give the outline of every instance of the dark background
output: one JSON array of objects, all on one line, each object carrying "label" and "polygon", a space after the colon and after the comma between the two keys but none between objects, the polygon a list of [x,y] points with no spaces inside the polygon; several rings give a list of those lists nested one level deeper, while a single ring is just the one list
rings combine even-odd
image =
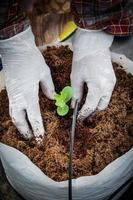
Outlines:
[{"label": "dark background", "polygon": [[[1,163],[0,161],[0,200],[24,200],[23,198],[18,195],[10,185],[7,180]],[[130,187],[120,199],[121,200],[133,200],[133,183]]]}]

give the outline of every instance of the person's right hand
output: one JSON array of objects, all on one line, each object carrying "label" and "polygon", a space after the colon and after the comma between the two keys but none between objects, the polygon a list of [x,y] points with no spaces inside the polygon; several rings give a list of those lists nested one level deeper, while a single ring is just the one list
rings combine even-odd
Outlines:
[{"label": "person's right hand", "polygon": [[[10,115],[14,124],[15,124],[20,133],[26,138],[29,139],[34,135],[36,140],[40,140],[40,138],[44,136],[44,131],[40,109],[38,100],[38,96],[39,84],[40,83],[43,91],[48,98],[53,99],[54,94],[55,92],[54,87],[49,68],[45,62],[43,57],[38,49],[35,44],[33,34],[30,27],[27,30],[9,39],[3,40],[0,41],[0,54],[2,55],[2,59],[3,67],[5,75],[6,87],[8,93],[9,101]],[[32,128],[32,132],[28,124],[29,121]],[[26,115],[27,115],[28,121],[26,119]],[[33,130],[33,135],[32,133]]]},{"label": "person's right hand", "polygon": [[85,102],[80,111],[77,119],[83,120],[93,113],[97,110],[102,110],[106,109],[110,101],[112,94],[116,81],[116,79],[112,64],[111,62],[110,49],[109,49],[113,41],[114,36],[107,34],[102,31],[98,31],[86,30],[78,28],[74,36],[73,41],[73,57],[71,77],[71,83],[73,90],[72,108],[74,108],[76,99],[81,102],[84,90],[84,83],[87,83],[88,90]]}]

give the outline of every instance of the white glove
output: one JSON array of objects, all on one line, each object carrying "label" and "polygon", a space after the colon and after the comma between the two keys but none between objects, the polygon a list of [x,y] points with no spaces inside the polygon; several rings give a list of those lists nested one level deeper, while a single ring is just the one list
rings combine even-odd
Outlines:
[{"label": "white glove", "polygon": [[51,76],[50,71],[43,57],[38,49],[35,44],[34,37],[30,27],[27,30],[9,39],[3,40],[0,41],[0,53],[2,56],[3,67],[5,75],[6,83],[6,88],[8,93],[9,99],[10,115],[14,123],[18,129],[21,134],[27,139],[32,137],[32,132],[29,127],[28,122],[26,119],[26,114],[32,128],[34,136],[36,137],[36,140],[40,140],[40,136],[43,137],[44,131],[40,109],[38,101],[38,97],[39,83],[40,83],[43,91],[48,98],[52,99],[54,94],[54,87]]},{"label": "white glove", "polygon": [[101,110],[105,109],[108,105],[116,82],[116,78],[112,66],[110,52],[109,47],[111,46],[114,37],[105,33],[101,31],[97,32],[84,30],[82,29],[78,29],[75,34],[73,41],[73,59],[71,77],[71,83],[74,93],[72,103],[72,107],[74,107],[76,98],[81,101],[83,93],[83,86],[86,82],[88,87],[88,92],[85,103],[79,113],[78,118],[82,120],[89,116],[91,114],[97,109]]}]

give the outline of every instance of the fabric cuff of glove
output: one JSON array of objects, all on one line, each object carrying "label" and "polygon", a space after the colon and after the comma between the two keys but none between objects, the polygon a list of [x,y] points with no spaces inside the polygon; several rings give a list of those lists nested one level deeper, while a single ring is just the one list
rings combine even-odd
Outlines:
[{"label": "fabric cuff of glove", "polygon": [[90,29],[86,29],[78,27],[78,31],[79,30],[86,32],[96,33],[99,32],[104,31],[104,29],[96,29],[98,30],[94,29],[96,30]]}]

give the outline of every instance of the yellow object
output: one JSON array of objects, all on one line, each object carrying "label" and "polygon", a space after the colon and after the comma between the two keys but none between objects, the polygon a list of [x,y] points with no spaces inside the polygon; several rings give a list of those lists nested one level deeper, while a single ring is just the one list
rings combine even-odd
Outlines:
[{"label": "yellow object", "polygon": [[65,40],[74,33],[77,28],[77,25],[72,21],[68,21],[64,26],[63,30],[60,34],[59,37],[59,41],[61,41],[61,42]]}]

